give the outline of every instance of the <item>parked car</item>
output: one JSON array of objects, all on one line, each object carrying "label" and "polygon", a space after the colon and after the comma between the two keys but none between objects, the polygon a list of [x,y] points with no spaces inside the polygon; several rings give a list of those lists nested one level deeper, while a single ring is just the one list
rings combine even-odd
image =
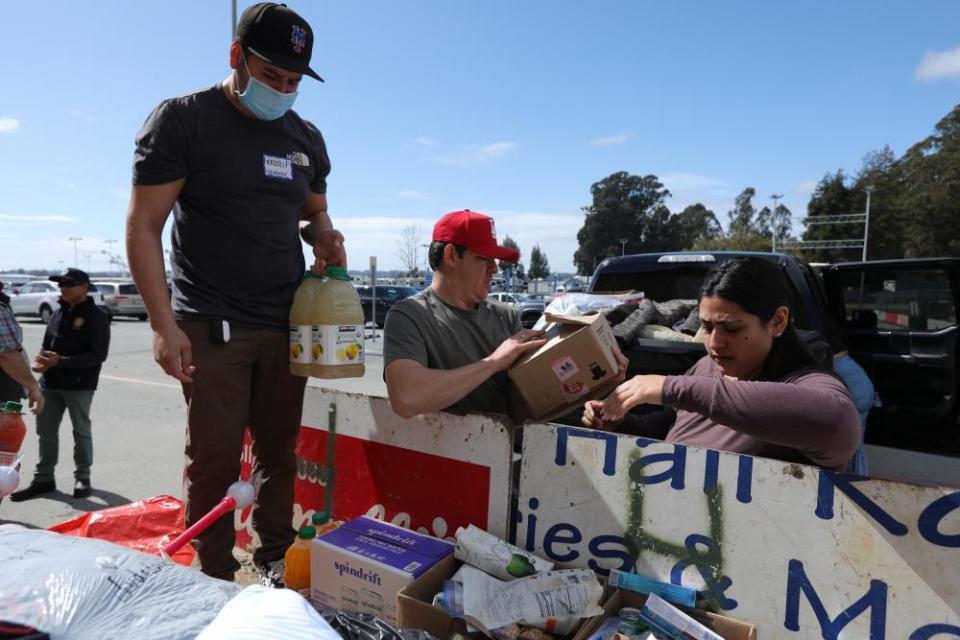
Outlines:
[{"label": "parked car", "polygon": [[499,302],[504,304],[513,305],[519,301],[519,294],[515,294],[506,292],[492,292],[487,294],[487,299],[492,301]]},{"label": "parked car", "polygon": [[530,295],[520,295],[515,307],[520,317],[521,323],[524,328],[532,328],[540,318],[544,312],[545,306],[543,294],[532,294]]},{"label": "parked car", "polygon": [[[643,291],[647,298],[660,302],[676,299],[695,299],[706,272],[719,262],[748,254],[777,263],[788,282],[794,321],[798,329],[823,334],[827,317],[843,328],[850,355],[863,367],[873,382],[879,400],[867,418],[866,442],[879,445],[960,455],[960,377],[957,370],[960,359],[960,329],[957,318],[960,311],[960,258],[937,258],[890,260],[822,266],[819,271],[792,255],[759,253],[707,252],[683,252],[664,254],[646,254],[608,258],[597,267],[589,287],[591,293]],[[703,344],[639,338],[622,349],[629,361],[628,376],[639,374],[680,375],[706,353]]]},{"label": "parked car", "polygon": [[[394,303],[417,293],[418,289],[408,286],[376,285],[376,326],[381,329],[384,325],[387,313]],[[356,286],[364,313],[365,323],[373,322],[374,318],[373,309],[373,289],[370,285]]]},{"label": "parked car", "polygon": [[[57,284],[49,280],[36,280],[22,285],[16,293],[10,292],[10,307],[14,315],[39,317],[43,323],[48,323],[54,312],[59,306],[60,293]],[[89,296],[93,298],[95,305],[101,308],[104,312],[108,313],[103,296],[94,284],[90,284]]]},{"label": "parked car", "polygon": [[127,281],[98,281],[94,283],[103,296],[107,311],[111,318],[115,316],[131,316],[143,321],[149,319],[143,300],[135,283]]}]

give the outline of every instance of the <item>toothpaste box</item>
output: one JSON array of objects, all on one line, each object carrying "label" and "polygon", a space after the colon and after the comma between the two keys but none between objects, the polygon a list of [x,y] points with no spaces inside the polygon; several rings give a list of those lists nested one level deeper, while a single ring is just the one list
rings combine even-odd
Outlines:
[{"label": "toothpaste box", "polygon": [[347,522],[338,528],[314,539],[311,550],[311,600],[315,607],[322,609],[339,609],[368,612],[397,625],[397,595],[405,586],[418,579],[440,563],[452,562],[454,544],[367,517],[361,517]]}]

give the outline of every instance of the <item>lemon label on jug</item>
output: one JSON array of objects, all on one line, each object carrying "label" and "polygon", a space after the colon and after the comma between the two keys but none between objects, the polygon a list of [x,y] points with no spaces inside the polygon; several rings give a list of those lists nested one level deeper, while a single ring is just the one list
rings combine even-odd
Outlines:
[{"label": "lemon label on jug", "polygon": [[320,325],[312,325],[311,336],[311,362],[316,363],[321,363],[321,355],[323,354],[324,350],[322,342],[322,330]]},{"label": "lemon label on jug", "polygon": [[313,362],[313,350],[312,333],[313,327],[310,325],[291,325],[289,331],[290,362],[294,363],[309,364]]},{"label": "lemon label on jug", "polygon": [[313,361],[317,364],[328,365],[362,364],[364,360],[364,340],[363,327],[358,325],[320,325],[320,332],[322,336],[319,342],[321,349],[320,356]]}]

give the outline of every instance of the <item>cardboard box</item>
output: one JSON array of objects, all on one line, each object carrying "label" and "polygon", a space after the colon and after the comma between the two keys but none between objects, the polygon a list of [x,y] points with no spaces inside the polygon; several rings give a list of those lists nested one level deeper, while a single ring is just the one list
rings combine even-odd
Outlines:
[{"label": "cardboard box", "polygon": [[611,328],[601,314],[584,316],[557,316],[550,318],[556,322],[547,331],[547,343],[518,360],[508,372],[526,406],[529,418],[544,419],[565,415],[581,406],[586,400],[605,396],[616,386],[617,362],[614,354],[618,348]]},{"label": "cardboard box", "polygon": [[410,583],[438,572],[444,575],[440,579],[452,574],[454,544],[367,517],[359,517],[313,540],[311,551],[311,600],[317,608],[371,612],[392,624],[397,624],[397,594]]},{"label": "cardboard box", "polygon": [[442,590],[443,583],[453,575],[462,564],[451,556],[443,562],[437,565],[418,579],[407,585],[397,596],[398,626],[404,628],[421,629],[429,632],[438,638],[446,638],[453,619],[446,611],[432,604],[433,597]]},{"label": "cardboard box", "polygon": [[[449,564],[445,561],[442,565],[438,565],[402,590],[397,597],[399,627],[426,630],[438,638],[448,638],[452,628],[453,618],[442,608],[432,605],[433,596],[442,590],[444,581],[448,580],[460,567],[462,563],[451,558]],[[578,636],[580,626],[567,636],[573,640]],[[581,625],[587,624],[600,617],[593,617],[584,619]],[[601,598],[600,605],[605,601]]]},{"label": "cardboard box", "polygon": [[[676,607],[726,640],[757,640],[757,631],[754,625],[716,614],[681,606]],[[642,608],[646,600],[646,595],[624,590],[616,590],[605,601],[603,606],[605,614],[586,621],[572,640],[587,640],[603,623],[606,619],[617,614],[622,607]]]}]

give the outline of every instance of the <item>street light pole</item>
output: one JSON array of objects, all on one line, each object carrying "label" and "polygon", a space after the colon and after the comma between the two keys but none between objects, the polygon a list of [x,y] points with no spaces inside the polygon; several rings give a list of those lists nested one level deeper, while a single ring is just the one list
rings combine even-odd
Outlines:
[{"label": "street light pole", "polygon": [[108,239],[103,242],[108,245],[107,254],[109,259],[108,261],[111,266],[114,264],[113,257],[112,249],[112,245],[117,242],[117,240]]},{"label": "street light pole", "polygon": [[869,224],[870,218],[871,194],[874,189],[873,185],[865,186],[866,194],[865,223],[862,256],[862,261],[867,262],[868,248]]},{"label": "street light pole", "polygon": [[625,238],[621,238],[620,240],[621,246],[622,252],[621,250],[621,255],[624,256],[625,254],[625,244],[627,243],[627,239]]},{"label": "street light pole", "polygon": [[774,205],[771,216],[772,232],[772,252],[776,253],[776,237],[777,233],[776,218],[776,214],[778,207],[778,201],[783,198],[783,194],[773,194],[769,197],[774,201]]},{"label": "street light pole", "polygon": [[74,236],[69,238],[69,241],[72,241],[74,245],[74,264],[78,266],[78,255],[77,242],[84,238]]}]

